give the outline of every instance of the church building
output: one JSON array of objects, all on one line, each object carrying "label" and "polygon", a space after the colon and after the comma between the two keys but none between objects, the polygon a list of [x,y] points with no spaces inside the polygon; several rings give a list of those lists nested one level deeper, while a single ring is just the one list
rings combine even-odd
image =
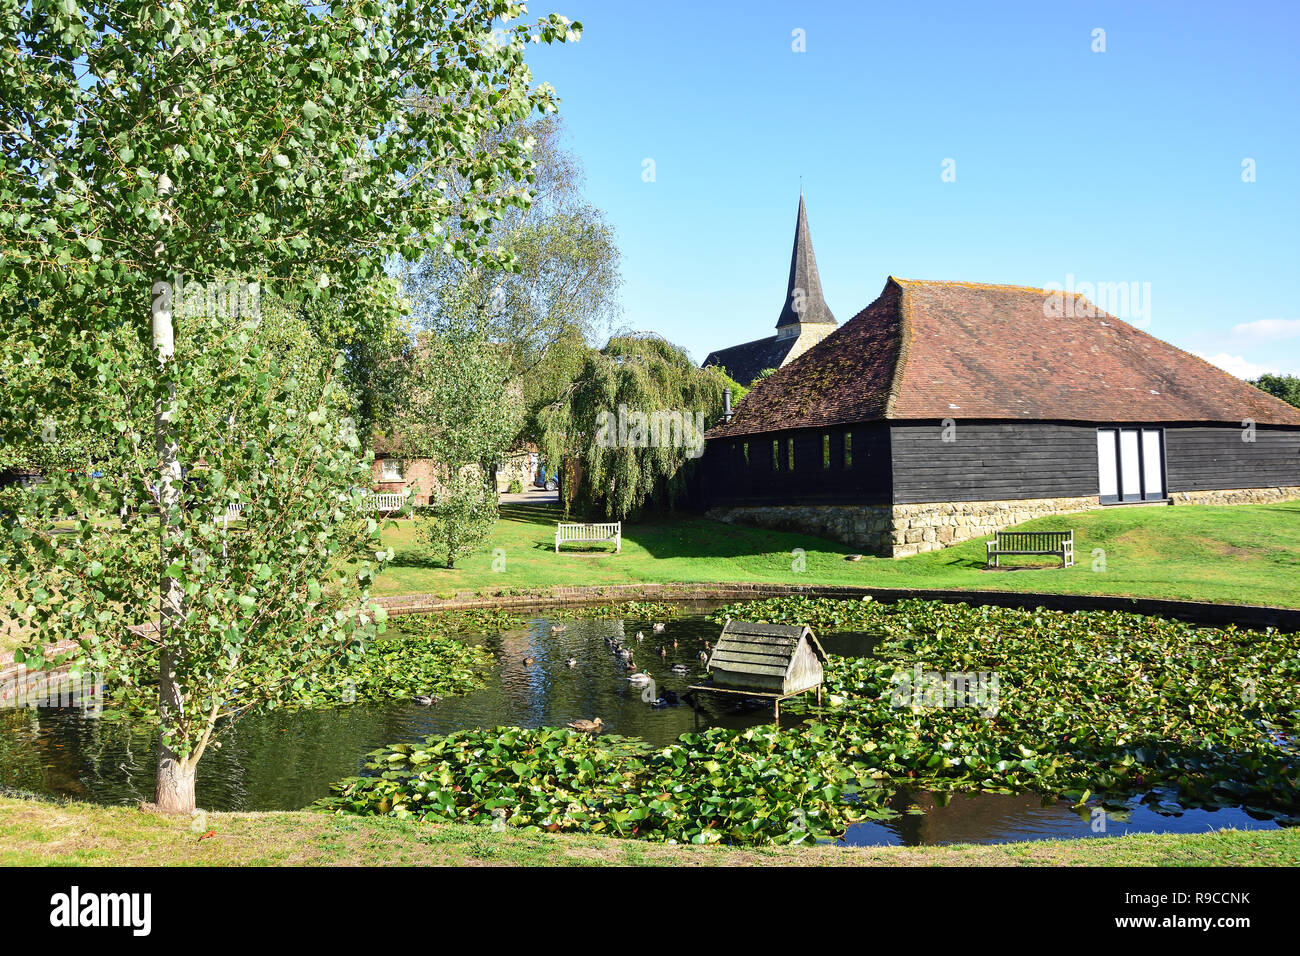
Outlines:
[{"label": "church building", "polygon": [[802,193],[799,202],[786,297],[776,325],[776,335],[711,352],[706,358],[702,366],[719,366],[736,382],[748,387],[763,371],[779,369],[797,358],[836,329],[837,323],[824,299],[810,235]]}]

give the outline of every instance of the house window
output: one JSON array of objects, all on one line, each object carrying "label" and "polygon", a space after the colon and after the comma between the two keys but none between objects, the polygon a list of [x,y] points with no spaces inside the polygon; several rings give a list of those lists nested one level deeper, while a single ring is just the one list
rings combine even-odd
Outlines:
[{"label": "house window", "polygon": [[771,441],[772,471],[780,471],[780,441],[775,439]]},{"label": "house window", "polygon": [[824,470],[831,467],[830,434],[822,434],[822,465]]},{"label": "house window", "polygon": [[844,469],[851,469],[853,460],[852,437],[852,432],[844,432],[843,459],[843,465]]},{"label": "house window", "polygon": [[1106,503],[1160,500],[1165,499],[1163,429],[1103,428],[1097,430],[1099,500]]},{"label": "house window", "polygon": [[792,472],[795,468],[795,439],[792,437],[787,440],[787,452],[788,470]]},{"label": "house window", "polygon": [[398,482],[403,481],[401,462],[395,459],[387,458],[382,460],[381,473],[381,480],[387,482]]},{"label": "house window", "polygon": [[742,450],[744,467],[747,471],[750,466],[749,442],[744,442],[741,446]]}]

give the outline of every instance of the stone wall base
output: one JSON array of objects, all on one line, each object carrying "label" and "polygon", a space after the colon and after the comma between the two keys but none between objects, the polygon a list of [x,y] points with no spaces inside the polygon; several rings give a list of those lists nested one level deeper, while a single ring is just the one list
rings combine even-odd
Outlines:
[{"label": "stone wall base", "polygon": [[803,506],[791,505],[718,508],[708,512],[710,517],[731,523],[747,524],[787,531],[811,533],[834,540],[875,556],[902,557],[939,549],[951,544],[983,536],[1033,518],[1099,508],[1097,496],[1085,497],[1017,499],[1012,500],[853,506]]},{"label": "stone wall base", "polygon": [[1256,504],[1296,500],[1300,500],[1300,486],[1285,486],[1273,488],[1179,492],[1170,494],[1172,501],[1177,504],[1231,505],[1240,504]]},{"label": "stone wall base", "polygon": [[[876,556],[903,557],[938,549],[973,538],[990,537],[995,532],[1032,519],[1051,515],[1075,513],[1102,507],[1097,496],[858,506],[840,505],[814,506],[787,505],[717,508],[709,511],[708,516],[722,521],[819,535]],[[1300,500],[1300,487],[1289,487],[1172,493],[1171,502],[1214,505],[1251,504]]]}]

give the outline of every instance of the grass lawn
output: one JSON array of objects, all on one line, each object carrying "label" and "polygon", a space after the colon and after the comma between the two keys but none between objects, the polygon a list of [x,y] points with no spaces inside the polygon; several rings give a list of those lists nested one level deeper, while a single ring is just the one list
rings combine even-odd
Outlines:
[{"label": "grass lawn", "polygon": [[[984,537],[901,560],[867,557],[856,563],[843,560],[852,548],[809,535],[737,526],[691,516],[625,523],[622,554],[612,554],[612,546],[568,546],[554,554],[555,507],[504,504],[500,521],[486,545],[448,570],[417,542],[411,520],[385,535],[397,559],[377,580],[376,593],[390,595],[425,593],[450,596],[459,591],[494,591],[557,586],[693,582],[738,582],[983,589],[1112,595],[1300,607],[1300,502],[1263,505],[1113,508],[1033,520],[1018,529],[1075,529],[1076,566],[984,570]],[[806,565],[802,574],[792,569],[794,548],[804,548]],[[1095,548],[1105,550],[1105,571],[1093,570]],[[493,571],[494,548],[504,550],[505,570]]]},{"label": "grass lawn", "polygon": [[486,827],[422,824],[379,817],[336,817],[308,812],[210,813],[196,829],[189,818],[170,818],[130,808],[48,803],[0,797],[0,865],[485,865],[809,865],[938,866],[1007,865],[1013,866],[1244,865],[1291,866],[1300,864],[1300,830],[1253,832],[1223,830],[1192,835],[1141,835],[989,845],[961,845],[915,848],[772,847],[752,849],[676,846],[586,835],[558,836],[510,831],[495,833]]}]

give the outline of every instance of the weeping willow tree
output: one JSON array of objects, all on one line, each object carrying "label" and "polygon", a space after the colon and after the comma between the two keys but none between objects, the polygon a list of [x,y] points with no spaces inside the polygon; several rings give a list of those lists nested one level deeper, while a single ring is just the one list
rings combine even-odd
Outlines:
[{"label": "weeping willow tree", "polygon": [[561,466],[561,493],[566,510],[621,520],[647,509],[671,509],[685,501],[696,462],[704,450],[704,431],[716,423],[722,414],[724,389],[731,388],[735,401],[746,391],[717,368],[698,368],[683,349],[657,336],[633,335],[612,338],[602,350],[587,349],[575,376],[535,417],[539,449],[551,467]]}]

